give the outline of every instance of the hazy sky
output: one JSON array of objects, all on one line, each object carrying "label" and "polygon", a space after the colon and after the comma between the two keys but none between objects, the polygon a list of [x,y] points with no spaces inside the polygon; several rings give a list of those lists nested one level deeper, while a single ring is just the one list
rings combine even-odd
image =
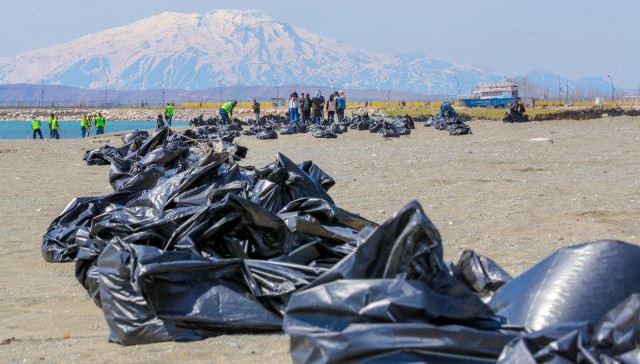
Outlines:
[{"label": "hazy sky", "polygon": [[71,40],[86,34],[131,22],[163,11],[206,12],[215,9],[259,9],[283,21],[361,48],[396,53],[416,52],[489,69],[499,74],[514,76],[533,70],[549,70],[571,78],[612,75],[618,85],[640,88],[640,0],[581,1],[545,0],[528,1],[474,0],[445,1],[407,0],[382,1],[376,0],[283,0],[271,1],[229,0],[223,1],[207,0],[4,0],[0,30],[0,56],[12,56],[24,51]]}]

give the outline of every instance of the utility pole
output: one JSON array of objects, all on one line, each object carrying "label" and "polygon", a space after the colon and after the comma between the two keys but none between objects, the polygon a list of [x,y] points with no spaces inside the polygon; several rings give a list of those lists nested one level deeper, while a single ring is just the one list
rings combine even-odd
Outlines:
[{"label": "utility pole", "polygon": [[105,82],[105,86],[104,101],[104,106],[107,106],[108,104],[108,87],[109,79],[107,78]]},{"label": "utility pole", "polygon": [[162,105],[160,106],[164,106],[166,105],[165,100],[165,80],[163,75],[162,82]]},{"label": "utility pole", "polygon": [[565,92],[566,90],[566,96],[565,103],[568,104],[569,104],[569,81],[570,80],[566,79],[566,87]]},{"label": "utility pole", "polygon": [[390,86],[390,82],[388,76],[385,76],[385,78],[387,82],[387,107],[390,107],[390,92],[391,94]]},{"label": "utility pole", "polygon": [[611,101],[613,102],[614,100],[615,88],[613,80],[611,75],[607,75],[607,77],[610,81],[611,85]]},{"label": "utility pole", "polygon": [[558,85],[558,94],[557,98],[559,102],[563,101],[561,99],[561,81],[559,76],[555,76],[557,77]]}]

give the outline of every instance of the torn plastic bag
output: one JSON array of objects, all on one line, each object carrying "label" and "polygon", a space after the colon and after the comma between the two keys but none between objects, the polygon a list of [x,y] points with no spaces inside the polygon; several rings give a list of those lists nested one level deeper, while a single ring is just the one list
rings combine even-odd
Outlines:
[{"label": "torn plastic bag", "polygon": [[470,302],[435,292],[428,284],[418,281],[399,279],[369,279],[365,280],[340,280],[296,293],[290,299],[283,325],[285,331],[291,338],[292,357],[296,363],[331,363],[360,362],[369,363],[407,363],[412,362],[445,363],[489,363],[494,362],[506,344],[517,335],[511,333],[482,330],[490,309],[478,300]]},{"label": "torn plastic bag", "polygon": [[278,137],[277,133],[275,131],[271,130],[262,130],[256,134],[256,138],[262,140],[277,139]]},{"label": "torn plastic bag", "polygon": [[500,315],[505,317],[512,325],[521,325],[534,330],[538,330],[548,326],[562,323],[586,321],[593,325],[606,313],[633,293],[640,293],[640,247],[619,241],[606,240],[578,245],[559,250],[509,282],[496,291],[490,302],[491,307]]},{"label": "torn plastic bag", "polygon": [[305,161],[297,166],[306,173],[312,180],[321,185],[324,190],[327,191],[335,185],[336,181],[319,167],[311,161]]},{"label": "torn plastic bag", "polygon": [[82,197],[73,199],[50,225],[43,237],[41,248],[42,255],[45,260],[49,262],[69,262],[75,260],[78,248],[76,241],[76,237],[78,230],[84,228],[88,229],[93,218],[105,212],[121,206],[135,196],[131,194],[113,194],[109,195],[96,197]]},{"label": "torn plastic bag", "polygon": [[300,198],[309,197],[316,197],[327,201],[333,204],[334,202],[321,185],[315,181],[294,163],[281,153],[277,153],[276,161],[263,168],[255,171],[258,179],[253,189],[251,201],[260,205],[272,212],[277,213],[289,203]]},{"label": "torn plastic bag", "polygon": [[458,262],[454,268],[453,272],[456,277],[465,283],[476,292],[482,296],[489,296],[494,292],[512,279],[510,275],[499,266],[499,265],[489,258],[478,254],[471,250],[464,250]]}]

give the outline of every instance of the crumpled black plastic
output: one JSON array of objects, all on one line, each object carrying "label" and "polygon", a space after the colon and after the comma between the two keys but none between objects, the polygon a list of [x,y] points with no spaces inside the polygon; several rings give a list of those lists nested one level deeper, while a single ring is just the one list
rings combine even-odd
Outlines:
[{"label": "crumpled black plastic", "polygon": [[453,274],[459,279],[464,282],[482,297],[491,296],[494,292],[512,279],[510,275],[491,259],[487,257],[478,254],[471,250],[465,250],[461,255],[458,262],[453,269]]},{"label": "crumpled black plastic", "polygon": [[521,363],[550,363],[554,362],[569,363],[637,363],[640,359],[640,295],[634,293],[610,311],[604,316],[593,330],[587,322],[581,322],[552,325],[541,330],[529,333],[514,340],[505,347],[498,361],[502,364]]},{"label": "crumpled black plastic", "polygon": [[395,362],[431,361],[438,362],[489,362],[496,359],[506,344],[518,334],[496,331],[503,323],[466,285],[450,274],[442,258],[442,248],[439,233],[416,202],[412,202],[366,236],[356,250],[321,276],[306,289],[294,294],[289,302],[284,323],[285,330],[291,337],[292,355],[296,363]]}]

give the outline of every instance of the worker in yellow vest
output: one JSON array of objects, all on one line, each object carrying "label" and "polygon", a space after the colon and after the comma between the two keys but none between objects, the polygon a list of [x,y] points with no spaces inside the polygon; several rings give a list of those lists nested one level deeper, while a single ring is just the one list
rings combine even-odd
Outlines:
[{"label": "worker in yellow vest", "polygon": [[51,133],[50,139],[60,139],[59,131],[60,127],[60,125],[57,117],[53,114],[52,113],[49,119],[49,126]]},{"label": "worker in yellow vest", "polygon": [[55,117],[53,113],[51,113],[49,118],[48,121],[49,134],[49,138],[52,139],[53,137],[52,121]]},{"label": "worker in yellow vest", "polygon": [[171,126],[173,117],[174,115],[174,107],[171,103],[167,103],[166,107],[165,108],[165,120],[166,126]]},{"label": "worker in yellow vest", "polygon": [[84,138],[89,136],[88,129],[90,129],[90,124],[89,117],[86,115],[82,117],[80,125],[81,127],[81,138]]},{"label": "worker in yellow vest", "polygon": [[41,131],[41,122],[37,117],[33,117],[31,123],[33,135],[33,140],[37,139],[36,138],[36,135],[39,135],[39,139],[43,139],[43,137]]},{"label": "worker in yellow vest", "polygon": [[98,114],[95,118],[96,131],[96,135],[99,135],[104,134],[104,131],[106,124],[105,118],[103,117],[101,113],[98,113]]},{"label": "worker in yellow vest", "polygon": [[222,125],[230,125],[234,118],[233,115],[233,111],[234,109],[237,105],[237,101],[233,101],[225,103],[220,107],[219,111],[219,115],[222,120]]}]

